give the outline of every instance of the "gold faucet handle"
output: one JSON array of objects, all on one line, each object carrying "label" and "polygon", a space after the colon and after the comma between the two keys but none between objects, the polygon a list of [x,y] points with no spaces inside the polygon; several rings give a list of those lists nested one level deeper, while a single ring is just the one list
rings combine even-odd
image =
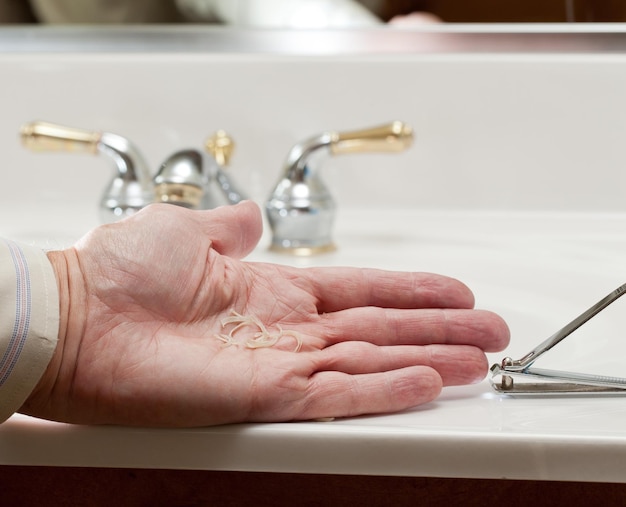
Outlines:
[{"label": "gold faucet handle", "polygon": [[98,145],[101,139],[102,134],[98,132],[69,127],[46,122],[37,121],[29,123],[23,125],[20,130],[20,137],[23,145],[27,148],[33,151],[52,151],[75,152],[98,154]]},{"label": "gold faucet handle", "polygon": [[413,129],[407,124],[401,121],[393,121],[391,123],[367,129],[340,133],[339,132],[333,133],[333,138],[330,144],[330,149],[332,154],[344,154],[370,152],[400,152],[405,150],[411,146],[413,141]]},{"label": "gold faucet handle", "polygon": [[224,130],[219,130],[205,142],[205,150],[214,157],[219,166],[223,167],[228,166],[234,150],[235,144],[231,136],[227,134]]}]

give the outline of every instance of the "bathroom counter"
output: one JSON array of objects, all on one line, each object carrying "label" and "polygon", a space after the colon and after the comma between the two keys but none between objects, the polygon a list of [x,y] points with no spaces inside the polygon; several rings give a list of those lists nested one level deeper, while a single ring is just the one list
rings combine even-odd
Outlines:
[{"label": "bathroom counter", "polygon": [[[446,388],[439,400],[399,414],[357,417],[332,421],[270,424],[240,424],[209,428],[175,430],[65,425],[16,415],[0,427],[0,465],[20,465],[151,468],[405,476],[617,482],[626,482],[623,465],[626,460],[626,397],[583,397],[513,398],[494,394],[487,380],[474,386]],[[336,230],[337,252],[312,258],[293,258],[267,252],[267,237],[249,259],[304,266],[345,264],[393,269],[432,271],[459,277],[474,290],[477,306],[498,312],[510,325],[512,338],[508,351],[490,355],[490,362],[498,362],[506,355],[518,358],[626,280],[626,213],[437,212],[390,210],[382,212],[340,209]],[[626,318],[625,301],[614,304],[541,359],[541,367],[626,376],[621,360],[626,344],[620,339]],[[73,233],[60,231],[59,236],[69,239]],[[12,236],[8,224],[2,234]],[[16,239],[28,239],[14,230]]]}]

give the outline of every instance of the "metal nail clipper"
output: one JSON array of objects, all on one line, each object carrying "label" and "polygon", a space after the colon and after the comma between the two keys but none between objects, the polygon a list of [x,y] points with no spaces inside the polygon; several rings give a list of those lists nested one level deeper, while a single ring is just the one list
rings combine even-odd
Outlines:
[{"label": "metal nail clipper", "polygon": [[509,357],[504,358],[501,364],[494,364],[491,368],[491,384],[496,391],[503,394],[520,395],[582,394],[621,394],[626,395],[626,378],[613,377],[536,368],[531,367],[535,361],[608,306],[626,293],[626,284],[623,284],[547,339],[519,360],[514,360]]}]

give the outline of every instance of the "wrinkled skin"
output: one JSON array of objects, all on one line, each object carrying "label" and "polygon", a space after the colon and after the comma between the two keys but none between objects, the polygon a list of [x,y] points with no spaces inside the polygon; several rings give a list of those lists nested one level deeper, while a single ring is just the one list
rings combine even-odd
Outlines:
[{"label": "wrinkled skin", "polygon": [[[185,427],[248,421],[285,421],[400,411],[435,399],[443,386],[478,382],[488,371],[484,352],[502,350],[510,338],[506,324],[496,314],[472,309],[475,300],[469,289],[458,281],[437,275],[348,268],[298,268],[240,261],[257,244],[263,227],[258,206],[249,202],[210,211],[191,211],[169,205],[154,205],[121,222],[97,228],[71,248],[48,253],[58,281],[61,304],[60,340],[48,369],[21,411],[39,417],[77,423]],[[251,349],[241,346],[226,346],[214,336],[223,332],[221,321],[234,311],[258,317],[272,333],[280,328],[300,334],[303,350],[294,353],[296,339],[286,336],[271,348]],[[237,333],[252,335],[256,329],[246,326]]]}]

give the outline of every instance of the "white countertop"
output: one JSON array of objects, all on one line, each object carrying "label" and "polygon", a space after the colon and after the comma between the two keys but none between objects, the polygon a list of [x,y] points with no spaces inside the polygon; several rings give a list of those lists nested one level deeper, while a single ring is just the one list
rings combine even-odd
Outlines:
[{"label": "white countertop", "polygon": [[[135,429],[120,427],[83,427],[48,422],[16,415],[0,427],[0,465],[21,465],[166,468],[283,472],[626,482],[626,397],[575,397],[515,398],[498,396],[486,381],[471,387],[446,388],[437,401],[400,414],[352,418],[325,422],[235,425],[187,430]],[[250,260],[290,263],[296,265],[352,265],[439,272],[460,278],[475,291],[477,306],[499,312],[511,327],[512,341],[508,350],[489,358],[498,363],[506,354],[518,358],[626,280],[626,214],[469,212],[365,211],[340,209],[336,232],[338,252],[309,259],[292,258],[268,253],[265,240]],[[541,359],[541,366],[626,376],[626,367],[621,363],[626,303],[616,303]],[[26,240],[21,227],[11,232],[6,225],[3,234]],[[59,230],[60,237],[70,238],[73,232]]]}]

